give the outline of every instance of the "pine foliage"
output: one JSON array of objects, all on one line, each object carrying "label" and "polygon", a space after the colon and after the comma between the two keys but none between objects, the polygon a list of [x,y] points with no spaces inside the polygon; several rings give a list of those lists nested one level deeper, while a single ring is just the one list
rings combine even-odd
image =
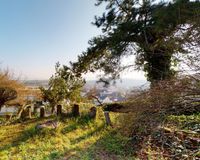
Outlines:
[{"label": "pine foliage", "polygon": [[[95,17],[95,21],[93,24],[102,29],[102,35],[95,37],[89,41],[90,47],[78,57],[78,62],[71,63],[75,72],[79,75],[88,71],[93,72],[100,69],[104,72],[106,78],[114,79],[119,78],[120,72],[130,67],[135,66],[136,69],[145,71],[147,78],[151,82],[172,78],[175,72],[172,68],[172,64],[176,64],[172,56],[176,53],[187,53],[187,49],[182,45],[189,41],[193,35],[194,29],[199,34],[200,1],[178,0],[167,2],[161,1],[157,2],[150,0],[141,1],[135,0],[97,0],[96,6],[102,5],[104,2],[106,5],[105,11],[101,17]],[[136,61],[131,64],[130,66],[122,65],[122,58],[131,55],[136,55]]]}]

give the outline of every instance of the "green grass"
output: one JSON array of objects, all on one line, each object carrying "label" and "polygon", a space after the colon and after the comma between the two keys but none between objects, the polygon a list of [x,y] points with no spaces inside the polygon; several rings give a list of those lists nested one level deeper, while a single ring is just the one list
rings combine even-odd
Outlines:
[{"label": "green grass", "polygon": [[[67,119],[59,119],[60,126],[56,129],[46,129],[38,130],[34,127],[38,124],[51,119],[55,119],[56,118],[42,119],[43,120],[36,119],[32,119],[24,123],[18,123],[0,127],[0,160],[42,160],[65,159],[73,159],[77,160],[81,159],[85,160],[102,159],[135,159],[131,155],[130,151],[126,146],[130,138],[125,137],[118,133],[116,128],[107,127],[104,122],[104,118],[99,110],[98,117],[94,120],[90,120],[88,117],[83,115],[79,118]],[[112,116],[112,120],[115,121],[115,116]]]},{"label": "green grass", "polygon": [[200,130],[200,113],[195,113],[197,114],[187,115],[181,115],[177,116],[173,115],[167,117],[167,120],[170,125],[171,123],[173,127],[174,125],[177,129],[190,130],[194,130],[192,131],[199,130]]},{"label": "green grass", "polygon": [[[135,123],[126,114],[121,114],[120,118],[117,114],[111,114],[111,119],[115,127],[109,127],[105,125],[103,113],[101,109],[98,109],[97,118],[94,120],[89,119],[86,114],[87,110],[87,104],[81,110],[81,117],[77,118],[61,118],[51,117],[44,119],[33,119],[20,123],[11,123],[8,125],[4,125],[0,126],[0,160],[65,160],[63,159],[72,160],[135,160],[134,156],[132,156],[134,148],[130,145],[132,141],[131,138],[125,136],[121,131],[129,133],[133,130],[129,124]],[[174,128],[177,130],[183,130],[194,131],[199,128],[200,120],[200,113],[188,116],[185,115],[177,116],[172,115],[167,117],[166,123],[164,127]],[[55,129],[47,129],[37,130],[34,126],[49,120],[58,120],[60,125]],[[152,150],[155,148],[148,148],[149,157],[154,157],[158,150]],[[125,122],[125,117],[129,118]],[[125,126],[122,125],[123,122]]]}]

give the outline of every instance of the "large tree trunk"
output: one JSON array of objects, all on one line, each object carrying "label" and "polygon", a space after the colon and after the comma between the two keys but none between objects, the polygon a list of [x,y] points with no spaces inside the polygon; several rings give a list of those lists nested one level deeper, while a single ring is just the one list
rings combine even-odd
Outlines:
[{"label": "large tree trunk", "polygon": [[163,47],[157,47],[156,49],[152,50],[146,50],[144,54],[145,56],[145,61],[148,63],[144,64],[144,71],[148,72],[147,73],[147,77],[148,79],[152,84],[152,85],[156,83],[161,80],[165,80],[169,79],[174,76],[174,72],[171,67],[171,62],[172,54],[167,50]]}]

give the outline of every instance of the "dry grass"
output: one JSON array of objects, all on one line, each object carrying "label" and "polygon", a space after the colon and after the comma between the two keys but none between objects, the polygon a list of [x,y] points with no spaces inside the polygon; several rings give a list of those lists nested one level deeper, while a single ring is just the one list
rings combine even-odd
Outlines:
[{"label": "dry grass", "polygon": [[[155,159],[155,157],[160,156],[160,159],[180,158],[184,158],[185,155],[191,158],[196,151],[192,151],[191,149],[185,148],[183,152],[175,153],[179,151],[177,146],[180,145],[181,146],[186,144],[184,143],[179,143],[180,140],[177,141],[174,137],[174,132],[167,133],[166,128],[169,124],[169,117],[174,116],[176,121],[178,121],[179,117],[183,117],[182,114],[191,115],[199,114],[197,116],[193,116],[197,123],[199,123],[200,99],[196,98],[200,95],[198,83],[194,83],[189,79],[175,79],[177,80],[165,81],[161,82],[157,85],[147,91],[142,92],[138,95],[130,96],[129,101],[119,104],[121,108],[120,109],[118,105],[116,111],[115,108],[116,104],[107,105],[107,109],[116,112],[123,113],[120,120],[121,122],[122,131],[133,139],[131,146],[135,149],[135,153],[142,159]],[[163,146],[167,141],[171,141],[168,143],[175,143],[174,148],[163,148]],[[174,128],[179,129],[182,124],[178,123],[170,126],[170,130]],[[186,135],[186,141],[188,140],[190,135]],[[184,120],[184,124],[188,121]],[[161,135],[157,137],[153,135]],[[182,135],[183,131],[180,131]],[[193,143],[199,143],[197,141]],[[193,145],[198,148],[197,146]]]}]

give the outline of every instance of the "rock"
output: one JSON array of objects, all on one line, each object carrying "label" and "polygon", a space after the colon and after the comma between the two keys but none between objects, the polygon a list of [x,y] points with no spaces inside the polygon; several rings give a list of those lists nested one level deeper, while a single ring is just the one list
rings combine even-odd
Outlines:
[{"label": "rock", "polygon": [[96,118],[96,114],[97,110],[96,107],[92,107],[91,109],[90,107],[89,117],[93,119]]},{"label": "rock", "polygon": [[49,121],[45,122],[46,123],[36,125],[36,129],[41,129],[45,128],[54,129],[58,127],[59,125],[60,124],[56,121]]},{"label": "rock", "polygon": [[189,156],[185,154],[183,154],[182,157],[186,159],[188,159]]},{"label": "rock", "polygon": [[182,145],[178,145],[177,148],[183,150],[184,150],[184,147]]},{"label": "rock", "polygon": [[182,150],[180,149],[176,149],[175,152],[179,154],[180,153],[182,153]]}]

